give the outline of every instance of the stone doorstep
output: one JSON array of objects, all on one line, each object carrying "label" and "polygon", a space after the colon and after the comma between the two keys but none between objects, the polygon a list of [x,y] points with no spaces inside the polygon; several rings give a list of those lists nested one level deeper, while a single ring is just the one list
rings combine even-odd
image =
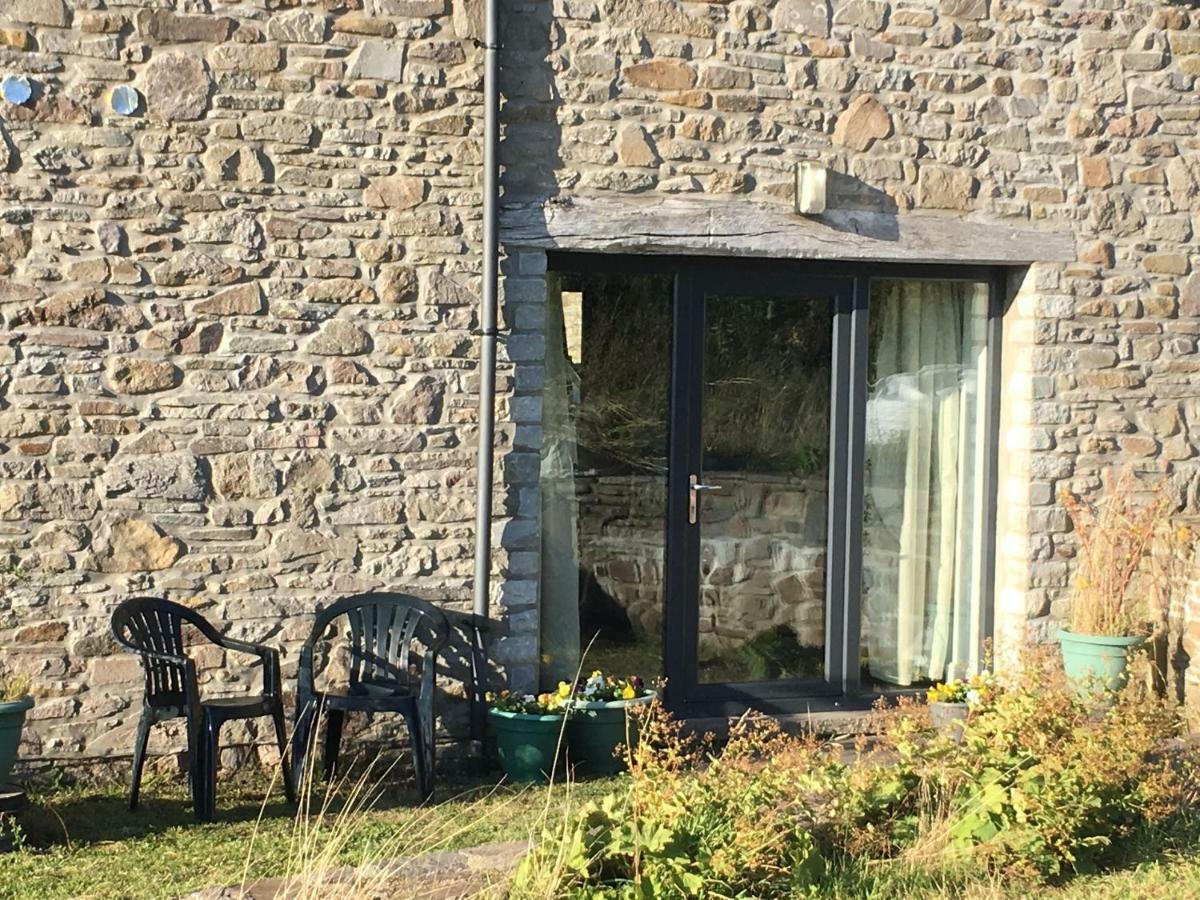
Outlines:
[{"label": "stone doorstep", "polygon": [[428,853],[360,867],[346,866],[318,876],[266,879],[243,886],[204,889],[185,896],[185,900],[273,900],[284,897],[313,895],[313,889],[318,888],[329,896],[394,898],[432,900],[458,900],[474,896],[511,873],[529,848],[527,840],[502,843],[493,843],[460,850]]},{"label": "stone doorstep", "polygon": [[[853,736],[872,733],[874,724],[869,710],[833,710],[820,712],[782,714],[770,716],[787,731],[793,733],[806,732],[832,737]],[[695,734],[712,733],[722,738],[727,735],[731,724],[737,717],[717,717],[690,717],[684,720],[684,732]]]}]

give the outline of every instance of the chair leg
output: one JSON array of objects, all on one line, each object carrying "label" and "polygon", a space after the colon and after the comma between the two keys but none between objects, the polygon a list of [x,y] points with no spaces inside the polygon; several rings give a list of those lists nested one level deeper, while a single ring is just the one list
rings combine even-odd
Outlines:
[{"label": "chair leg", "polygon": [[317,704],[313,700],[299,701],[292,737],[292,750],[290,762],[290,774],[294,794],[299,797],[305,797],[306,777],[306,767],[311,754],[313,731],[315,724]]},{"label": "chair leg", "polygon": [[326,780],[331,780],[336,774],[342,734],[344,717],[344,711],[331,709],[326,711],[326,724],[324,766]]},{"label": "chair leg", "polygon": [[202,740],[203,749],[202,760],[203,765],[200,774],[201,796],[200,811],[197,817],[204,821],[211,821],[215,816],[216,790],[216,779],[219,756],[219,736],[220,722],[206,714],[204,721]]},{"label": "chair leg", "polygon": [[144,708],[139,721],[135,742],[132,769],[132,775],[129,808],[132,811],[136,810],[139,802],[140,786],[143,770],[150,729],[153,723],[153,718],[148,708]]},{"label": "chair leg", "polygon": [[286,728],[282,704],[277,703],[272,711],[272,718],[280,754],[280,768],[286,797],[289,803],[296,803],[296,793],[293,783],[292,774],[287,755],[287,749]]},{"label": "chair leg", "polygon": [[410,744],[412,748],[414,767],[418,791],[422,802],[429,802],[433,798],[432,759],[430,748],[427,744],[421,717],[416,711],[404,715],[410,734]]},{"label": "chair leg", "polygon": [[205,744],[203,716],[193,721],[189,715],[187,730],[188,734],[189,783],[195,817],[199,820],[204,821],[205,760]]}]

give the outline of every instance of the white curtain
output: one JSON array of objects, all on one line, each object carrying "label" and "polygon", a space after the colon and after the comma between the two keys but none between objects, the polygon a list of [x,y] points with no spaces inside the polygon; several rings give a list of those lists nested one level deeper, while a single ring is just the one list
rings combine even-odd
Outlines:
[{"label": "white curtain", "polygon": [[873,380],[868,401],[865,497],[863,639],[871,676],[898,685],[960,677],[978,667],[981,583],[982,499],[981,486],[984,419],[980,402],[985,347],[986,286],[963,282],[890,280],[874,282],[871,299]]},{"label": "white curtain", "polygon": [[561,680],[574,680],[580,657],[578,508],[575,486],[575,473],[577,458],[577,436],[571,402],[579,390],[578,376],[568,360],[561,290],[556,279],[549,278],[546,317],[546,356],[543,392],[543,438],[540,467],[541,513],[541,554],[540,621],[543,685],[552,688]]}]

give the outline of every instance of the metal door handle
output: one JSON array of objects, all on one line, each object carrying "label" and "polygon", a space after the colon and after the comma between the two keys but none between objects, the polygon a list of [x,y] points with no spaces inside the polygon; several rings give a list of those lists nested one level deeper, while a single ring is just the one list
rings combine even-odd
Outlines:
[{"label": "metal door handle", "polygon": [[718,491],[723,489],[718,485],[709,485],[700,483],[698,475],[693,474],[689,476],[689,524],[695,525],[698,520],[698,505],[697,498],[700,491]]}]

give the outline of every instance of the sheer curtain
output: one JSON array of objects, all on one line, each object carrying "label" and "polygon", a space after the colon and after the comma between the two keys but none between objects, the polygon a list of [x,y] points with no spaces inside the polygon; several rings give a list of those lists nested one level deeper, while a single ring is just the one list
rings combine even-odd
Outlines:
[{"label": "sheer curtain", "polygon": [[579,511],[575,483],[577,455],[577,434],[572,408],[572,398],[578,395],[579,378],[568,360],[561,287],[552,276],[548,281],[546,320],[546,356],[543,392],[543,439],[540,464],[541,512],[541,559],[540,620],[543,684],[550,686],[575,677],[581,653],[580,639],[578,515]]},{"label": "sheer curtain", "polygon": [[981,404],[986,346],[987,287],[981,284],[943,281],[881,280],[873,283],[871,301],[872,345],[870,394],[868,401],[865,487],[863,639],[870,673],[875,678],[897,685],[959,677],[977,668],[980,620],[982,515],[982,465],[985,434]]}]

